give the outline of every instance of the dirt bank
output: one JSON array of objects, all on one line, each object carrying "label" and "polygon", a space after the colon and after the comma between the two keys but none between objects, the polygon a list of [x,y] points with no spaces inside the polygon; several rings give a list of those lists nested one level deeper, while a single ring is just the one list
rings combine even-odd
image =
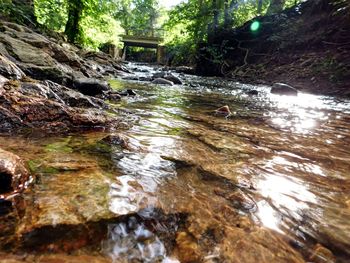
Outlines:
[{"label": "dirt bank", "polygon": [[[346,97],[350,96],[350,24],[349,5],[343,1],[338,0],[339,4],[331,4],[336,1],[327,0],[325,1],[308,1],[296,7],[286,10],[279,14],[263,17],[259,17],[246,23],[242,27],[229,31],[220,31],[206,44],[202,45],[199,52],[197,67],[197,73],[204,75],[220,75],[246,82],[268,84],[276,82],[283,82],[291,85],[300,90],[317,94],[339,95]],[[252,31],[251,26],[256,20],[261,24],[257,31]]]}]

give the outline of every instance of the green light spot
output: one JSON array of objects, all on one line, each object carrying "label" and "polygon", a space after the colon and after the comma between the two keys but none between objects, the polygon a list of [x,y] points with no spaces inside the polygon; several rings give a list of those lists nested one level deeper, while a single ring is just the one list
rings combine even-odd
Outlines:
[{"label": "green light spot", "polygon": [[250,27],[251,31],[257,31],[260,27],[260,22],[256,21],[254,21],[251,25]]}]

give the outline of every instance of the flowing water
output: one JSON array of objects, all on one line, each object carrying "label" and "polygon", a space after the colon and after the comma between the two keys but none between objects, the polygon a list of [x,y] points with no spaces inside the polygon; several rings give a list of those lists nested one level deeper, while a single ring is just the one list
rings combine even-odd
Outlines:
[{"label": "flowing water", "polygon": [[[16,199],[13,211],[2,216],[0,239],[0,262],[15,262],[24,260],[31,262],[240,262],[349,262],[350,255],[350,101],[304,94],[292,97],[269,94],[269,87],[247,85],[219,79],[180,75],[185,85],[163,86],[138,81],[112,80],[111,84],[116,90],[132,89],[139,95],[125,98],[119,105],[123,129],[109,132],[90,132],[53,137],[32,134],[24,136],[0,136],[0,147],[15,153],[25,160],[35,176],[35,181],[26,192]],[[227,117],[217,114],[214,110],[227,104],[233,113]],[[154,69],[146,66],[135,65],[140,71],[137,76],[149,76]],[[253,89],[258,91],[258,95],[248,95]]]}]

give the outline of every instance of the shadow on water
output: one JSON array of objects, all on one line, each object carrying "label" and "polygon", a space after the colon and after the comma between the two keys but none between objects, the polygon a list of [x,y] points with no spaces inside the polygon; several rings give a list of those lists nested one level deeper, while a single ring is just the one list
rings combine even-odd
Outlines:
[{"label": "shadow on water", "polygon": [[[19,201],[1,210],[2,224],[0,238],[4,259],[34,261],[59,259],[63,262],[252,262],[345,262],[350,255],[350,118],[350,101],[340,102],[333,98],[302,94],[292,98],[270,94],[268,87],[246,85],[214,78],[179,75],[184,81],[184,85],[162,86],[136,81],[112,80],[111,85],[116,89],[133,89],[139,95],[127,97],[120,103],[121,115],[132,122],[131,128],[117,133],[96,132],[55,137],[38,136],[0,137],[0,147],[21,155],[35,177],[35,182]],[[227,104],[233,113],[225,118],[214,113],[215,109]],[[152,68],[142,66],[139,75],[146,78],[155,72]],[[252,89],[257,90],[258,95],[248,95]]]}]

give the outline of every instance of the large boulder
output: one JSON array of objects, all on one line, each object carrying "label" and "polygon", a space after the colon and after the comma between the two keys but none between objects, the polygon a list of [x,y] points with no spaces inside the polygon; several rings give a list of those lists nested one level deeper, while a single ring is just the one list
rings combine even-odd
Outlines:
[{"label": "large boulder", "polygon": [[110,87],[109,87],[107,82],[91,78],[78,78],[80,79],[75,79],[73,82],[73,87],[77,90],[81,92],[82,94],[91,96],[102,95],[105,91],[110,91]]},{"label": "large boulder", "polygon": [[296,89],[291,86],[287,84],[281,83],[274,83],[271,89],[271,93],[275,94],[284,95],[297,96],[298,92]]},{"label": "large boulder", "polygon": [[29,174],[24,165],[21,159],[16,155],[4,150],[0,148],[0,198],[6,198],[22,190],[26,187],[29,178]]},{"label": "large boulder", "polygon": [[[60,132],[85,128],[100,127],[108,127],[117,123],[117,118],[107,115],[104,111],[98,108],[104,105],[102,101],[97,99],[88,97],[64,87],[58,87],[56,91],[49,86],[47,82],[38,83],[32,82],[11,81],[5,84],[3,88],[4,92],[0,92],[0,99],[2,103],[0,106],[0,132],[19,132],[24,129],[44,130],[46,132]],[[79,107],[73,107],[68,105],[74,105]]]},{"label": "large boulder", "polygon": [[[6,77],[20,79],[25,74],[39,80],[50,80],[63,85],[71,86],[73,78],[73,76],[77,76],[93,78],[99,78],[105,75],[116,75],[125,70],[118,61],[114,60],[111,56],[101,53],[83,51],[74,46],[52,38],[49,38],[35,32],[27,27],[4,21],[0,21],[0,59],[0,74]],[[5,57],[15,65],[12,65],[1,57]]]},{"label": "large boulder", "polygon": [[171,73],[169,73],[165,75],[164,79],[168,80],[174,83],[175,84],[183,85],[181,84],[183,84],[181,80],[178,77]]}]

